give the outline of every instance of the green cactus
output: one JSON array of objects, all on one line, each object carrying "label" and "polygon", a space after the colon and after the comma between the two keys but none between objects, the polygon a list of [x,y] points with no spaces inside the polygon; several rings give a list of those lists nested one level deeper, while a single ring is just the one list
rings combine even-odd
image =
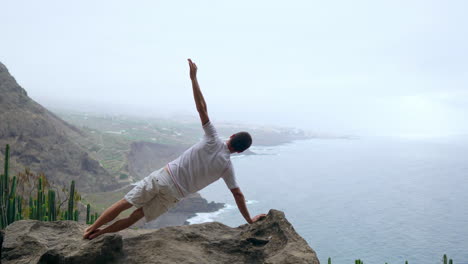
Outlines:
[{"label": "green cactus", "polygon": [[331,258],[329,256],[328,260],[328,264],[331,264]]},{"label": "green cactus", "polygon": [[90,204],[87,204],[86,217],[86,224],[90,224]]},{"label": "green cactus", "polygon": [[48,196],[47,203],[48,213],[47,211],[48,220],[49,218],[52,222],[53,220],[53,215],[52,217],[53,212],[53,208],[54,204],[53,203],[52,192],[54,192],[49,189],[47,195],[48,193],[47,197]]},{"label": "green cactus", "polygon": [[16,194],[17,178],[18,177],[14,176],[12,182],[11,188],[9,193],[9,197],[10,199],[14,198]]},{"label": "green cactus", "polygon": [[443,256],[443,263],[446,264],[447,264],[447,257],[445,253]]},{"label": "green cactus", "polygon": [[10,201],[8,200],[12,197],[9,197],[9,183],[8,185],[9,177],[9,145],[6,145],[5,153],[4,168],[4,172],[0,177],[0,228],[3,229],[9,224],[9,220],[10,218],[8,214],[12,210],[7,207],[10,205]]},{"label": "green cactus", "polygon": [[7,216],[8,214],[7,225],[8,225],[14,222],[16,213],[16,197],[8,200],[8,205],[7,209],[8,211]]},{"label": "green cactus", "polygon": [[43,193],[42,195],[43,190],[42,185],[43,187],[43,181],[41,176],[38,180],[37,193],[37,197],[36,212],[35,219],[38,220],[42,220],[43,218],[42,212],[43,197]]},{"label": "green cactus", "polygon": [[68,208],[68,216],[67,220],[73,220],[74,213],[75,192],[75,181],[72,180],[69,193]]},{"label": "green cactus", "polygon": [[23,218],[23,207],[22,209],[23,198],[21,196],[17,196],[17,215],[15,219],[15,221],[18,220],[22,220]]},{"label": "green cactus", "polygon": [[73,219],[74,221],[78,221],[79,219],[79,212],[77,208],[74,212],[74,216]]},{"label": "green cactus", "polygon": [[2,183],[3,181],[3,198],[5,202],[8,195],[8,189],[9,183],[8,185],[9,175],[9,158],[10,154],[9,149],[10,148],[8,144],[6,145],[5,154],[4,168],[4,172],[3,176],[4,176]]}]

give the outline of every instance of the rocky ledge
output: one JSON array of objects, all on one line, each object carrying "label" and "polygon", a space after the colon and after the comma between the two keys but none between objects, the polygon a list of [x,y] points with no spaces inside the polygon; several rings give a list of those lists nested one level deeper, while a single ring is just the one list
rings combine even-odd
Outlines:
[{"label": "rocky ledge", "polygon": [[58,263],[62,264],[69,263],[271,263],[304,263],[319,264],[316,254],[308,245],[304,239],[299,236],[281,211],[271,210],[266,218],[251,225],[243,225],[236,228],[231,228],[217,222],[186,226],[168,227],[155,230],[136,230],[128,229],[115,234],[107,234],[92,240],[85,240],[81,238],[86,225],[71,221],[43,222],[32,220],[17,221],[6,228],[1,253],[1,260],[3,264],[18,263]]}]

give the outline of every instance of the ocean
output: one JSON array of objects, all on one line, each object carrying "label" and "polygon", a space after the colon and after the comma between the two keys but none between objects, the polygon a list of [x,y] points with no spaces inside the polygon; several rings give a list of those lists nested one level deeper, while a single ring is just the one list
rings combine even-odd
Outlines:
[{"label": "ocean", "polygon": [[[468,139],[463,137],[448,138],[378,138],[344,139],[316,139],[301,141],[274,147],[251,147],[258,155],[246,155],[232,158],[238,182],[248,202],[248,206],[252,216],[261,213],[266,213],[272,208],[283,211],[296,230],[316,252],[321,262],[325,264],[329,256],[334,263],[353,263],[356,258],[368,263],[403,263],[406,259],[410,263],[423,264],[441,263],[443,254],[447,254],[457,264],[468,264]],[[230,192],[221,179],[200,192],[208,200],[227,203],[225,208],[213,213],[199,214],[188,221],[195,223],[218,221],[230,226],[236,226],[246,223],[237,209]]]}]

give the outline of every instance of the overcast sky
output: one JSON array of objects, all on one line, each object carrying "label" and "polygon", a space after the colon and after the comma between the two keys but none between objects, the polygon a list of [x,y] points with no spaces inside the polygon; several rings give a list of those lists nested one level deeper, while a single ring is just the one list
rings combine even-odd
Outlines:
[{"label": "overcast sky", "polygon": [[192,58],[199,66],[199,80],[207,102],[210,116],[217,121],[237,121],[251,123],[286,125],[326,132],[365,135],[447,135],[468,133],[468,28],[468,1],[309,1],[53,1],[15,1],[3,1],[1,10],[0,59],[32,98],[49,107],[59,104],[83,108],[97,105],[104,109],[117,109],[145,114],[170,113],[195,113],[186,58]]}]

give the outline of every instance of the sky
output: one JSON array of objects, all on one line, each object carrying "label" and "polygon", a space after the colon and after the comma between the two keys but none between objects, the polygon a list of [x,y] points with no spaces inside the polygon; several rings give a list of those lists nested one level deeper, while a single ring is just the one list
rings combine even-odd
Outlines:
[{"label": "sky", "polygon": [[0,59],[33,99],[48,107],[69,107],[85,111],[90,109],[147,115],[196,115],[188,72],[187,57],[197,62],[199,80],[212,120],[264,125],[292,126],[313,131],[338,134],[402,136],[440,136],[468,134],[468,42],[468,1],[374,1],[243,1],[15,1],[3,1],[1,12]]}]

